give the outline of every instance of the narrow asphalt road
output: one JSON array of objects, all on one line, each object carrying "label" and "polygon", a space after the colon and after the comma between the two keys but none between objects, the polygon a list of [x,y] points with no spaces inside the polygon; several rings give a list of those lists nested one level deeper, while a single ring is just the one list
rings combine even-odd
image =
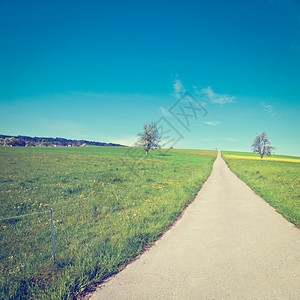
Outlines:
[{"label": "narrow asphalt road", "polygon": [[118,274],[107,281],[99,287],[90,299],[209,299],[300,299],[300,231],[287,221],[231,172],[219,154],[215,162],[212,173],[192,204],[185,211],[182,218],[148,251]]}]

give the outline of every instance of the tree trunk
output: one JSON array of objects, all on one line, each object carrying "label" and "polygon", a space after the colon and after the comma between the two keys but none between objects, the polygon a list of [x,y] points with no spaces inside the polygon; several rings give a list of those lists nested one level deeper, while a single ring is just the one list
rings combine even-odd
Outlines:
[{"label": "tree trunk", "polygon": [[150,150],[146,149],[146,155],[148,155],[148,151]]}]

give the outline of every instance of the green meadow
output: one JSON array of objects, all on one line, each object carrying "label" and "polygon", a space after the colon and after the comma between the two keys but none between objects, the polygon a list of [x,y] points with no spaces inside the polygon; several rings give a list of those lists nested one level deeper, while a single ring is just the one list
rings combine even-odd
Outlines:
[{"label": "green meadow", "polygon": [[237,152],[222,151],[222,155],[230,169],[252,189],[280,213],[288,220],[300,228],[300,158],[298,157],[284,156],[274,155],[260,159],[258,154]]},{"label": "green meadow", "polygon": [[[100,282],[120,270],[154,241],[173,223],[183,210],[193,199],[211,172],[213,162],[216,157],[216,151],[187,150],[151,151],[148,158],[140,149],[117,147],[49,148],[1,147],[0,152],[1,171],[0,176],[1,189],[0,194],[0,299],[69,299],[92,288],[94,284]],[[53,208],[55,249],[56,261],[52,257],[50,209]]]}]

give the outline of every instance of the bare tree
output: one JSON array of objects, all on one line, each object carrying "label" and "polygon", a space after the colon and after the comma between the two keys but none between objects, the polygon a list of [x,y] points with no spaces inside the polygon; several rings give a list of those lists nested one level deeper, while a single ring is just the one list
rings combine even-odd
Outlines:
[{"label": "bare tree", "polygon": [[152,123],[144,124],[143,128],[143,132],[138,133],[139,138],[137,143],[136,145],[145,149],[146,153],[147,156],[149,151],[149,150],[153,148],[158,148],[160,147],[159,143],[161,142],[161,137],[159,133],[155,123],[151,122]]},{"label": "bare tree", "polygon": [[272,146],[268,136],[267,137],[267,133],[263,132],[261,134],[257,134],[253,142],[252,147],[252,151],[255,153],[259,153],[262,160],[264,155],[268,155],[268,156],[272,154],[276,148],[273,146]]}]

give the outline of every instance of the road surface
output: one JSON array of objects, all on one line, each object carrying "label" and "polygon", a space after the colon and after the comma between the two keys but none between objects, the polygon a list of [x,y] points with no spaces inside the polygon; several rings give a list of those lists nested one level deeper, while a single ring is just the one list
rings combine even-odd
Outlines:
[{"label": "road surface", "polygon": [[278,299],[300,299],[300,230],[287,221],[231,172],[219,154],[214,164],[213,172],[194,200],[185,211],[182,217],[170,230],[136,261],[127,266],[124,270],[101,285],[91,297],[90,300],[103,299]]}]

